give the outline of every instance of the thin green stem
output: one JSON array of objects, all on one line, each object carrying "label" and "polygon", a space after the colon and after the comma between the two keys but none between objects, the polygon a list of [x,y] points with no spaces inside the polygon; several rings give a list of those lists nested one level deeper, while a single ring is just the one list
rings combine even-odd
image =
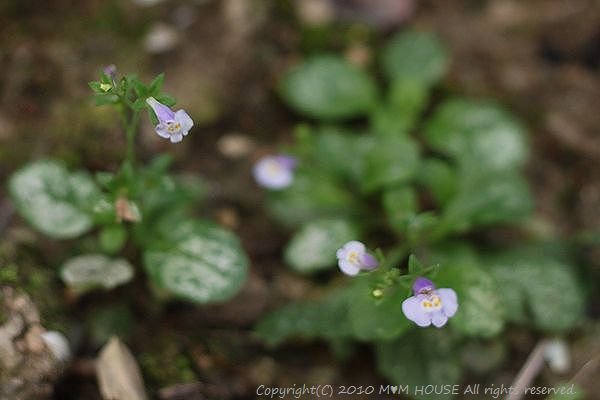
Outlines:
[{"label": "thin green stem", "polygon": [[131,119],[130,119],[126,129],[127,149],[125,163],[129,164],[133,168],[135,164],[135,134],[136,134],[140,118],[140,112],[135,110],[131,113]]}]

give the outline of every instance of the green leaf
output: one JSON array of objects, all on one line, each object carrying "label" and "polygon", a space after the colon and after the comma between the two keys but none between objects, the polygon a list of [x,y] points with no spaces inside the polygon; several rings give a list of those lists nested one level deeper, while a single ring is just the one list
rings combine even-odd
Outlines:
[{"label": "green leaf", "polygon": [[117,177],[112,173],[104,171],[100,171],[95,174],[95,176],[96,182],[103,188],[108,190],[112,192],[115,188],[117,181]]},{"label": "green leaf", "polygon": [[507,317],[512,321],[523,323],[531,320],[538,328],[552,332],[561,332],[568,331],[582,322],[584,314],[584,297],[582,288],[576,278],[576,268],[567,260],[563,254],[546,246],[529,246],[495,255],[488,260],[492,274],[498,286],[503,289],[499,292],[502,301],[508,311]]},{"label": "green leaf", "polygon": [[376,87],[372,79],[364,72],[356,68],[344,60],[334,56],[320,56],[312,58],[293,68],[283,77],[280,88],[281,95],[288,104],[297,111],[310,117],[329,120],[360,116],[364,115],[371,110],[377,99]]},{"label": "green leaf", "polygon": [[227,300],[234,296],[244,283],[247,275],[248,260],[241,247],[237,238],[232,233],[212,224],[192,220],[180,221],[169,219],[158,228],[158,239],[145,250],[143,256],[145,267],[153,281],[159,286],[165,288],[175,295],[199,303],[205,303]]},{"label": "green leaf", "polygon": [[464,169],[474,169],[479,171],[508,169],[522,166],[527,158],[528,152],[528,145],[524,130],[519,122],[510,114],[502,108],[492,102],[461,99],[452,99],[440,105],[425,127],[425,134],[428,141],[433,148],[457,159]]},{"label": "green leaf", "polygon": [[449,321],[450,326],[456,331],[468,336],[491,337],[499,333],[504,326],[505,312],[499,293],[498,286],[490,274],[475,264],[469,263],[452,263],[451,258],[449,262],[441,261],[441,267],[435,281],[437,288],[453,288],[457,294],[459,307],[457,313]]},{"label": "green leaf", "polygon": [[433,85],[444,75],[448,62],[446,52],[441,43],[434,34],[414,31],[408,31],[396,35],[384,48],[382,54],[382,64],[383,70],[386,75],[391,81],[398,80],[412,80],[421,82],[426,85]]},{"label": "green leaf", "polygon": [[372,114],[371,123],[372,131],[389,135],[408,134],[415,126],[423,109],[427,105],[428,95],[427,87],[421,82],[412,80],[396,80],[391,86],[388,104],[385,107],[379,108]]},{"label": "green leaf", "polygon": [[99,239],[101,248],[106,252],[110,254],[114,254],[120,250],[124,244],[127,238],[127,232],[123,225],[111,225],[104,227],[100,233]]},{"label": "green leaf", "polygon": [[139,98],[133,102],[132,106],[134,110],[139,111],[140,111],[146,108],[147,106],[146,99],[144,98]]},{"label": "green leaf", "polygon": [[410,243],[418,243],[424,239],[433,238],[432,234],[439,225],[439,217],[432,211],[428,211],[410,215],[406,219],[406,235]]},{"label": "green leaf", "polygon": [[374,340],[384,340],[396,338],[410,328],[411,324],[403,315],[401,307],[402,301],[407,297],[405,288],[397,286],[386,289],[383,298],[377,299],[372,296],[373,286],[375,278],[369,275],[366,275],[353,278],[352,291],[352,296],[349,297],[349,313],[353,334],[358,339],[367,341]]},{"label": "green leaf", "polygon": [[356,227],[346,220],[336,219],[329,220],[318,220],[312,221],[304,225],[293,237],[289,243],[285,251],[285,258],[287,263],[295,270],[302,273],[310,273],[329,268],[335,265],[336,257],[336,251],[348,241],[357,239],[359,233]]},{"label": "green leaf", "polygon": [[102,83],[98,81],[90,81],[92,82],[88,82],[88,86],[96,93],[101,94],[105,93],[106,91],[101,88],[106,86],[102,86]]},{"label": "green leaf", "polygon": [[[458,383],[461,378],[462,372],[459,359],[455,352],[456,340],[448,330],[440,329],[413,329],[401,337],[393,341],[378,343],[376,349],[378,371],[394,384],[407,385],[410,396],[425,398],[434,398],[430,395],[415,395],[415,388],[430,385],[450,385]],[[435,399],[451,399],[453,395],[435,395]]]},{"label": "green leaf", "polygon": [[420,165],[418,179],[431,193],[439,205],[444,206],[455,195],[458,184],[458,179],[456,171],[447,163],[439,159],[433,158],[426,158]]},{"label": "green leaf", "polygon": [[[161,166],[155,163],[153,168],[151,165],[145,172],[143,178],[141,205],[142,213],[149,225],[153,224],[156,219],[159,219],[170,213],[178,213],[189,208],[191,204],[197,204],[201,199],[204,192],[204,185],[200,179],[196,176],[187,175],[183,176],[171,176],[161,172],[167,165]],[[163,160],[168,163],[168,160]]]},{"label": "green leaf", "polygon": [[364,166],[364,153],[368,148],[370,136],[347,132],[335,127],[326,127],[314,132],[314,140],[309,151],[314,154],[315,161],[318,163],[319,168],[330,173],[334,177],[344,179],[352,184],[356,184],[360,182],[362,177]]},{"label": "green leaf", "polygon": [[477,174],[477,171],[471,171],[468,176],[463,175],[455,194],[445,207],[443,216],[445,229],[461,232],[469,229],[474,226],[488,225],[495,223],[501,223],[516,222],[530,215],[533,210],[533,200],[527,182],[518,173],[508,172],[499,172],[491,174]]},{"label": "green leaf", "polygon": [[150,96],[155,96],[159,94],[164,82],[165,73],[161,73],[155,77],[150,84],[148,90]]},{"label": "green leaf", "polygon": [[418,258],[413,254],[412,253],[409,257],[408,264],[408,270],[409,274],[413,275],[417,275],[421,273],[424,269],[423,265],[419,262]]},{"label": "green leaf", "polygon": [[118,96],[114,94],[95,94],[93,97],[94,101],[97,106],[109,104],[116,104],[120,101]]},{"label": "green leaf", "polygon": [[418,200],[415,191],[409,187],[400,187],[386,190],[383,194],[382,199],[384,211],[385,210],[388,222],[395,231],[402,234],[406,232],[407,226],[418,210]]},{"label": "green leaf", "polygon": [[355,197],[328,176],[315,169],[303,168],[297,168],[293,184],[285,190],[269,193],[269,203],[271,211],[279,221],[290,227],[299,226],[307,221],[319,218],[327,218],[348,217],[357,214],[360,210]]},{"label": "green leaf", "polygon": [[149,97],[149,92],[147,87],[136,78],[128,79],[128,83],[132,85],[134,90],[135,90],[137,97],[146,99],[145,98]]},{"label": "green leaf", "polygon": [[84,292],[98,288],[110,289],[124,284],[128,282],[133,278],[134,272],[133,268],[129,262],[123,259],[111,259],[101,254],[87,254],[72,258],[65,263],[61,268],[60,275],[63,281],[70,287],[78,292]]},{"label": "green leaf", "polygon": [[406,182],[412,178],[416,172],[419,161],[419,153],[418,146],[409,137],[401,136],[388,136],[378,135],[374,143],[370,147],[366,156],[366,163],[363,184],[365,190],[370,192],[385,187],[395,186]]},{"label": "green leaf", "polygon": [[307,340],[320,338],[325,339],[330,339],[346,338],[351,336],[351,328],[349,323],[347,306],[348,292],[344,288],[332,292],[321,299],[294,303],[285,306],[269,314],[258,323],[255,329],[256,335],[269,346],[276,346],[292,338],[301,338]]},{"label": "green leaf", "polygon": [[173,97],[163,93],[156,96],[155,97],[159,102],[167,106],[171,107],[176,104],[176,100]]},{"label": "green leaf", "polygon": [[28,165],[13,174],[9,181],[9,191],[18,211],[34,228],[51,237],[64,239],[78,236],[86,232],[92,227],[91,210],[100,197],[100,193],[93,180],[84,172],[70,173],[59,163],[52,161],[39,161]]}]

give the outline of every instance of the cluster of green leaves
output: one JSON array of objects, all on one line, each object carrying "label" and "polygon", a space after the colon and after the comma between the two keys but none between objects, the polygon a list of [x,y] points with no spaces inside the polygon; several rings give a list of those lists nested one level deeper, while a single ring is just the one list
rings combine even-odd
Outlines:
[{"label": "cluster of green leaves", "polygon": [[[31,226],[45,235],[58,239],[72,239],[87,235],[95,244],[93,252],[79,255],[66,261],[61,269],[61,276],[65,283],[78,292],[99,288],[109,289],[127,282],[133,278],[135,264],[140,261],[154,286],[178,297],[201,303],[221,301],[232,297],[246,280],[248,260],[235,235],[207,221],[194,219],[192,212],[202,197],[203,185],[197,178],[189,176],[173,176],[168,174],[170,156],[160,156],[147,166],[135,166],[133,158],[128,158],[117,173],[102,171],[93,176],[85,171],[70,171],[58,160],[36,161],[15,172],[9,180],[9,191],[18,211]],[[100,80],[90,83],[98,104],[118,105],[129,134],[134,134],[137,127],[137,113],[147,107],[145,99],[151,95],[168,105],[175,103],[172,98],[161,91],[164,75],[160,75],[147,87],[134,76],[125,76],[117,82],[103,73]],[[156,120],[154,113],[149,109],[150,117]]]},{"label": "cluster of green leaves", "polygon": [[[410,252],[417,252],[427,263],[442,265],[435,279],[437,287],[451,287],[458,293],[460,307],[445,333],[419,330],[401,314],[401,301],[408,296],[405,284],[388,286],[382,297],[374,296],[374,289],[390,270],[378,271],[353,278],[348,287],[333,289],[325,298],[288,306],[273,313],[258,325],[257,332],[266,342],[275,345],[291,337],[322,338],[331,341],[354,339],[375,342],[381,371],[395,382],[420,383],[451,383],[461,378],[460,345],[468,338],[488,339],[498,336],[507,323],[525,324],[541,330],[559,332],[574,327],[582,318],[582,294],[568,258],[556,256],[543,246],[533,245],[494,254],[483,254],[464,239],[466,234],[481,231],[493,225],[506,225],[524,222],[533,210],[533,201],[521,169],[528,156],[528,142],[523,127],[507,110],[492,101],[440,96],[442,91],[433,91],[445,73],[448,63],[447,53],[434,35],[410,30],[393,37],[378,56],[380,71],[385,80],[385,92],[370,73],[335,55],[313,56],[290,70],[281,81],[280,94],[289,106],[310,120],[297,128],[295,145],[285,150],[300,160],[292,187],[269,194],[272,214],[295,232],[285,252],[287,263],[300,274],[336,268],[335,251],[350,239],[391,238],[399,245],[389,247],[393,268]],[[415,270],[408,269],[407,277],[414,276]]]},{"label": "cluster of green leaves", "polygon": [[[133,74],[124,76],[117,81],[114,77],[110,76],[103,72],[98,81],[93,81],[88,84],[94,93],[93,98],[97,106],[109,104],[118,105],[124,102],[134,110],[142,110],[147,108],[145,99],[149,97],[153,97],[162,103],[168,106],[173,106],[176,102],[174,98],[162,91],[162,87],[164,82],[164,73],[159,74],[153,79],[149,85],[144,84]],[[153,113],[149,112],[150,117],[155,124],[157,121],[156,117]]]}]

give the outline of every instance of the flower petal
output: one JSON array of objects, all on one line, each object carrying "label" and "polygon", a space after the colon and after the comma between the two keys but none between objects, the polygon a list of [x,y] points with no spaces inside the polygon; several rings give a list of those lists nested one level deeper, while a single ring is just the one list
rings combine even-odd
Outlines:
[{"label": "flower petal", "polygon": [[402,302],[402,310],[405,316],[410,320],[414,322],[421,327],[428,327],[431,323],[431,317],[422,309],[421,302],[416,296],[412,296]]},{"label": "flower petal", "polygon": [[378,263],[375,257],[368,253],[364,253],[361,260],[361,265],[363,269],[371,270],[376,268],[378,265]]},{"label": "flower petal", "polygon": [[276,156],[277,161],[284,167],[288,169],[293,169],[297,166],[297,161],[295,157],[284,155],[278,155],[280,156]]},{"label": "flower petal", "polygon": [[347,261],[342,259],[343,260],[339,260],[338,265],[341,271],[345,274],[350,276],[354,276],[358,274],[360,270],[360,268],[359,268],[353,264]]},{"label": "flower petal", "polygon": [[159,136],[163,138],[168,139],[170,138],[170,135],[167,130],[165,124],[160,123],[155,127],[155,131]]},{"label": "flower petal", "polygon": [[182,141],[183,137],[183,135],[181,134],[174,134],[170,136],[170,141],[173,143],[177,143]]},{"label": "flower petal", "polygon": [[343,248],[348,252],[353,251],[362,254],[366,252],[366,248],[364,244],[362,242],[358,241],[350,241],[345,244]]},{"label": "flower petal", "polygon": [[437,292],[442,302],[442,306],[444,313],[447,317],[452,317],[456,312],[458,307],[457,296],[453,289],[446,288],[442,288],[437,290]]},{"label": "flower petal", "polygon": [[187,136],[188,131],[192,128],[194,124],[192,119],[191,118],[187,113],[187,112],[182,109],[179,110],[174,113],[174,118],[181,126],[182,133]]},{"label": "flower petal", "polygon": [[253,174],[255,179],[259,185],[271,189],[282,189],[291,185],[293,181],[293,175],[291,171],[284,168],[280,168],[278,164],[274,164],[275,162],[272,157],[268,157],[261,160],[253,167]]},{"label": "flower petal", "polygon": [[153,97],[146,98],[146,102],[153,110],[160,122],[170,121],[174,120],[175,116],[172,110],[168,107],[159,102]]},{"label": "flower petal", "polygon": [[448,317],[441,311],[439,311],[434,313],[430,315],[433,325],[439,328],[443,326],[447,323],[448,319]]},{"label": "flower petal", "polygon": [[431,290],[435,289],[435,286],[432,281],[429,280],[423,277],[417,277],[414,282],[412,287],[415,295],[419,294],[422,291],[427,290]]}]

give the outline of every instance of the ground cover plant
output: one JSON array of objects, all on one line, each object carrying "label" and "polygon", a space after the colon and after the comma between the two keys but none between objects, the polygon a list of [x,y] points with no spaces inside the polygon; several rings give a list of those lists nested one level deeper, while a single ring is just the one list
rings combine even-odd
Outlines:
[{"label": "ground cover plant", "polygon": [[[3,21],[0,91],[0,399],[210,399],[313,398],[316,390],[331,398],[430,398],[585,399],[599,391],[598,293],[600,177],[599,114],[594,110],[600,99],[598,16],[588,0],[516,2],[503,0],[432,2],[409,0],[308,0],[296,1],[198,0],[55,1],[49,2],[6,2],[0,8]],[[512,393],[517,385],[530,393]]]},{"label": "ground cover plant", "polygon": [[[338,353],[352,341],[372,342],[379,371],[391,381],[411,385],[459,383],[465,367],[462,356],[475,352],[483,365],[478,373],[486,373],[501,363],[507,325],[523,325],[544,335],[562,335],[581,324],[585,294],[567,244],[554,241],[544,242],[526,229],[533,210],[533,200],[522,170],[530,149],[524,126],[504,107],[493,100],[463,98],[438,86],[450,61],[438,38],[426,32],[406,31],[392,38],[380,51],[374,71],[361,70],[336,54],[311,56],[289,70],[278,86],[284,101],[307,121],[296,128],[295,141],[278,155],[262,159],[255,167],[256,181],[269,190],[269,206],[275,219],[294,232],[284,251],[286,263],[298,273],[336,276],[336,263],[349,279],[328,279],[323,297],[285,306],[263,319],[256,328],[259,336],[270,345],[278,345],[293,338],[326,339]],[[499,227],[513,232],[503,243],[495,243],[488,234]]]},{"label": "ground cover plant", "polygon": [[[101,74],[100,79],[89,84],[94,93],[94,100],[98,106],[112,106],[122,123],[127,145],[126,155],[118,172],[100,171],[92,175],[86,171],[69,171],[59,160],[42,160],[27,165],[13,174],[9,182],[10,193],[19,212],[32,227],[44,234],[56,239],[75,239],[83,236],[85,252],[65,261],[59,273],[66,285],[79,294],[98,288],[110,289],[129,282],[135,274],[135,264],[140,260],[151,283],[159,295],[165,293],[200,303],[206,303],[226,300],[232,297],[244,283],[247,272],[247,258],[234,234],[205,219],[194,219],[189,210],[202,198],[202,184],[198,177],[169,175],[167,171],[171,161],[168,154],[158,156],[147,165],[142,165],[136,160],[135,145],[139,122],[146,109],[155,127],[155,133],[174,144],[182,141],[193,125],[193,120],[183,109],[174,111],[170,108],[176,100],[161,91],[165,74],[158,75],[149,85],[145,85],[134,75],[119,77],[115,66],[108,66]],[[135,246],[134,261],[118,256],[128,245]]]}]

